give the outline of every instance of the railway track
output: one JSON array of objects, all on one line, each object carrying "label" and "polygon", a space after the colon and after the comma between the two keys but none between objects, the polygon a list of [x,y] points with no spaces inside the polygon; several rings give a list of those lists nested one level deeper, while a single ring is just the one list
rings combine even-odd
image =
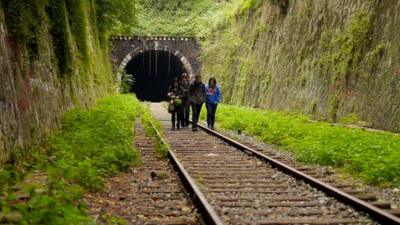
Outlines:
[{"label": "railway track", "polygon": [[397,217],[400,217],[400,210],[398,205],[390,203],[390,200],[385,200],[385,196],[380,196],[373,191],[371,191],[364,187],[356,184],[355,181],[351,181],[345,180],[338,175],[333,169],[327,167],[323,168],[316,166],[305,166],[293,160],[292,156],[279,152],[275,150],[270,146],[259,142],[251,137],[240,135],[236,135],[231,132],[227,132],[223,134],[231,139],[236,140],[244,145],[249,147],[254,150],[286,164],[314,178],[318,179],[339,189],[347,193],[351,194],[355,197],[381,209]]},{"label": "railway track", "polygon": [[131,168],[131,173],[123,173],[115,177],[111,178],[106,187],[104,192],[100,193],[94,193],[90,196],[87,196],[85,201],[89,206],[91,215],[95,218],[98,224],[126,224],[124,223],[112,223],[110,219],[110,215],[124,219],[127,224],[144,225],[196,225],[205,224],[202,219],[195,206],[188,196],[188,192],[184,189],[177,173],[170,163],[166,160],[159,159],[156,155],[155,150],[155,145],[151,137],[146,136],[141,124],[137,123],[135,127],[135,145],[141,154],[141,165],[137,168]]},{"label": "railway track", "polygon": [[241,144],[203,127],[203,131],[193,133],[190,129],[175,131],[170,130],[170,117],[161,104],[151,104],[151,110],[157,119],[161,121],[165,129],[165,141],[170,145],[171,149],[169,157],[178,169],[188,189],[192,189],[192,198],[201,204],[200,208],[207,219],[207,224],[309,224],[327,224],[331,225],[348,224],[400,224],[399,218],[351,195],[351,189],[347,192],[323,182],[289,166]]}]

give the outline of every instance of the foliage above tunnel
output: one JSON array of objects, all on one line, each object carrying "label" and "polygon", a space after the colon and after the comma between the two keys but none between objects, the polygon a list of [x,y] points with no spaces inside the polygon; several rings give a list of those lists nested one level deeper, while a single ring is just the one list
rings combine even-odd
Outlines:
[{"label": "foliage above tunnel", "polygon": [[[191,1],[177,0],[138,0],[138,23],[136,26],[126,27],[122,31],[126,34],[153,35],[197,35],[201,36],[211,28],[223,21],[244,14],[259,7],[262,2],[261,0],[195,0]],[[268,0],[272,5],[286,6],[287,0]]]},{"label": "foliage above tunnel", "polygon": [[138,19],[139,23],[137,27],[132,27],[128,32],[137,34],[146,35],[194,35],[198,33],[202,24],[212,16],[217,10],[222,8],[226,4],[225,0],[218,1],[214,0],[197,0],[193,1],[173,0],[139,0],[139,10]]},{"label": "foliage above tunnel", "polygon": [[98,12],[98,16],[99,30],[107,33],[108,34],[115,33],[119,33],[123,32],[127,30],[131,27],[136,26],[137,22],[137,18],[136,18],[138,11],[137,0],[128,0],[130,1],[122,0],[96,0],[96,4]]}]

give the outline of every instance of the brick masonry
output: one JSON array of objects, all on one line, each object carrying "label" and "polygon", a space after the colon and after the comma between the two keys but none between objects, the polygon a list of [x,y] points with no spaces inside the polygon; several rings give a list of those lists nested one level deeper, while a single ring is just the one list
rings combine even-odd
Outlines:
[{"label": "brick masonry", "polygon": [[110,56],[114,72],[118,73],[122,71],[133,57],[145,51],[156,50],[169,52],[179,58],[192,80],[195,75],[200,74],[201,68],[201,63],[200,58],[201,50],[196,37],[180,37],[158,36],[113,36],[110,40],[111,45]]}]

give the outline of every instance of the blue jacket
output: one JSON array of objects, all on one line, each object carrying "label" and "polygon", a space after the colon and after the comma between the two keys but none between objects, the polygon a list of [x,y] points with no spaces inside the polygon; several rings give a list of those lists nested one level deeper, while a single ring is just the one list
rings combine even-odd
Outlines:
[{"label": "blue jacket", "polygon": [[209,86],[210,85],[206,85],[206,92],[207,98],[206,102],[209,103],[219,103],[221,100],[221,94],[219,85],[216,85],[213,91]]}]

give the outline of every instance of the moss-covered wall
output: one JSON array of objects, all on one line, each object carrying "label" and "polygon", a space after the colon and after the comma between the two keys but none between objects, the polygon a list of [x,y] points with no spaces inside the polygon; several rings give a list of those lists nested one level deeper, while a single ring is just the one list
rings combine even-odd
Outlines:
[{"label": "moss-covered wall", "polygon": [[106,43],[101,43],[98,38],[96,22],[96,11],[92,1],[68,0],[39,0],[35,1],[27,0],[2,0],[0,7],[0,164],[8,161],[13,163],[30,156],[35,146],[41,143],[43,137],[58,125],[60,115],[69,108],[76,106],[87,106],[93,103],[97,97],[110,93],[114,88],[114,79],[111,74],[111,69],[107,53]]},{"label": "moss-covered wall", "polygon": [[225,102],[279,110],[297,111],[310,114],[317,119],[337,121],[346,116],[355,114],[368,125],[377,128],[400,132],[400,0],[367,0],[363,1],[345,0],[276,0],[264,1],[248,0],[232,14],[226,15],[226,19],[216,25],[202,44],[203,52],[203,75],[214,74],[222,84]]}]

